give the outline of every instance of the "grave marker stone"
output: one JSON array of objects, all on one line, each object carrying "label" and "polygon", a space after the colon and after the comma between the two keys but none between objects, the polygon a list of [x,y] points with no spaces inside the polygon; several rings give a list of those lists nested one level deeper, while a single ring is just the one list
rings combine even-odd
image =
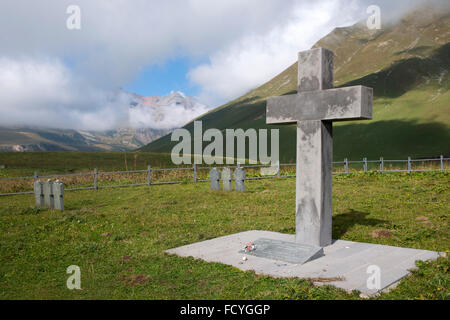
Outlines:
[{"label": "grave marker stone", "polygon": [[44,199],[43,184],[40,180],[36,180],[35,182],[34,180],[34,186],[35,200],[36,206],[41,207],[43,207],[45,204]]},{"label": "grave marker stone", "polygon": [[53,183],[50,179],[43,183],[44,202],[45,206],[46,206],[52,209],[54,208],[54,204],[53,187]]},{"label": "grave marker stone", "polygon": [[241,167],[237,167],[235,171],[234,170],[235,186],[235,190],[238,192],[245,192],[245,169]]},{"label": "grave marker stone", "polygon": [[64,209],[64,201],[63,197],[64,193],[64,186],[62,182],[58,180],[53,183],[54,207],[55,209],[63,211]]},{"label": "grave marker stone", "polygon": [[212,168],[210,171],[210,178],[211,186],[211,190],[220,190],[220,171],[216,168]]},{"label": "grave marker stone", "polygon": [[232,171],[230,168],[226,167],[224,168],[223,168],[221,177],[222,179],[223,190],[226,191],[232,191]]}]

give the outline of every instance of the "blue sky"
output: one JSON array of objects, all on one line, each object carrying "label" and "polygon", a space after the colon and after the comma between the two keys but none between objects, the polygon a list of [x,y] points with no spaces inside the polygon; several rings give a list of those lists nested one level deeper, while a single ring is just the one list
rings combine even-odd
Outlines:
[{"label": "blue sky", "polygon": [[207,58],[201,59],[197,58],[193,59],[185,56],[170,59],[161,64],[157,64],[152,66],[143,67],[141,71],[138,74],[130,83],[123,87],[124,90],[146,96],[160,96],[169,94],[172,91],[180,91],[189,96],[197,96],[200,91],[200,87],[189,80],[187,76],[189,70],[207,61]]}]

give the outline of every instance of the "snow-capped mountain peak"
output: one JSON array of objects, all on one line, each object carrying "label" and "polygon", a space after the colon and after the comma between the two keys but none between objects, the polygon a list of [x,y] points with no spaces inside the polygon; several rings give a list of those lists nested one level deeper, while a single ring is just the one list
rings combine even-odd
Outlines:
[{"label": "snow-capped mountain peak", "polygon": [[188,96],[181,92],[177,91],[173,91],[169,94],[164,96],[153,96],[147,97],[136,94],[130,93],[129,125],[134,128],[172,129],[177,128],[182,126],[191,120],[207,112],[209,108],[204,104],[200,103],[196,98]]}]

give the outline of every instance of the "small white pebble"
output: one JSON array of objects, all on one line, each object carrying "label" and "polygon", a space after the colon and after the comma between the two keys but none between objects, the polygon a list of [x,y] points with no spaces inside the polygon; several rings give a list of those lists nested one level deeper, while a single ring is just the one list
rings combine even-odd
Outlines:
[{"label": "small white pebble", "polygon": [[245,255],[242,259],[243,261],[247,261],[248,259]]}]

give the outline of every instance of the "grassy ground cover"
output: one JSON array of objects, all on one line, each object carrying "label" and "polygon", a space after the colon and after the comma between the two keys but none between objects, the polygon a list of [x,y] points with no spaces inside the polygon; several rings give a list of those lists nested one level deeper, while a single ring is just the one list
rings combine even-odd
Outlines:
[{"label": "grassy ground cover", "polygon": [[[62,212],[34,208],[32,195],[0,197],[0,299],[119,299],[359,299],[358,292],[349,293],[331,286],[315,286],[307,279],[277,279],[241,271],[233,267],[165,254],[166,249],[228,234],[255,229],[294,233],[294,218],[295,179],[280,179],[251,181],[247,183],[248,193],[242,194],[210,191],[207,183],[170,185],[68,192],[65,197],[66,210]],[[356,174],[333,177],[333,238],[384,244],[440,251],[446,251],[450,248],[449,229],[450,173],[435,172],[406,174]],[[378,299],[450,299],[449,258],[440,258],[434,262],[423,263],[393,291],[381,295]],[[78,265],[81,269],[81,290],[68,290],[66,268],[70,265]],[[375,230],[386,230],[380,233]]]}]

